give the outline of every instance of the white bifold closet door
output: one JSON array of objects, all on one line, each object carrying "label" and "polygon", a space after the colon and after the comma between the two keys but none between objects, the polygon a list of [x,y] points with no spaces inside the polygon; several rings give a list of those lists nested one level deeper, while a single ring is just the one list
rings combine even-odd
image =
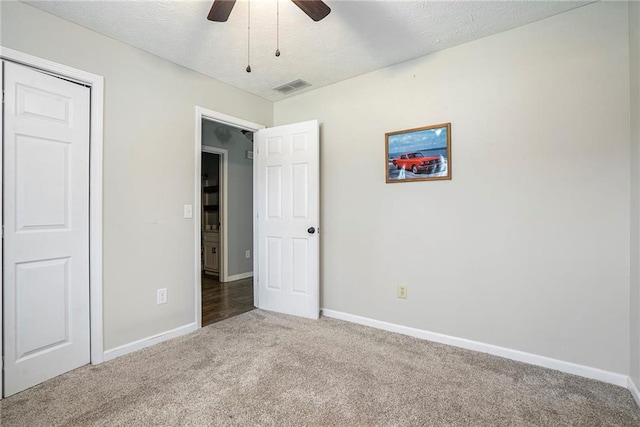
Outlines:
[{"label": "white bifold closet door", "polygon": [[86,87],[14,63],[4,62],[4,87],[5,93],[3,147],[4,260],[3,265],[4,395],[8,396],[90,362],[89,297],[89,113],[90,90]]}]

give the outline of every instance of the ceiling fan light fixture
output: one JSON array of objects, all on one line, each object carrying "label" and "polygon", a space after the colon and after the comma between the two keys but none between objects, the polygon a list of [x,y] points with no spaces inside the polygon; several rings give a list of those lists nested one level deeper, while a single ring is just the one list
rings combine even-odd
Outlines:
[{"label": "ceiling fan light fixture", "polygon": [[291,0],[297,6],[314,21],[319,21],[326,17],[331,11],[330,7],[322,1],[316,0]]},{"label": "ceiling fan light fixture", "polygon": [[[321,0],[292,0],[292,2],[314,21],[319,21],[325,18],[331,11],[330,7]],[[207,17],[208,20],[218,22],[226,22],[237,0],[214,0],[212,7]]]},{"label": "ceiling fan light fixture", "polygon": [[213,3],[209,13],[207,17],[208,20],[216,22],[226,22],[235,4],[236,0],[217,0],[213,2]]},{"label": "ceiling fan light fixture", "polygon": [[[314,21],[319,21],[325,18],[331,11],[330,7],[325,4],[322,0],[291,0],[295,5]],[[207,17],[208,20],[216,22],[226,22],[237,0],[213,0],[212,6]],[[247,0],[248,19],[247,30],[248,34],[247,47],[247,63],[246,72],[251,73],[250,59],[251,37],[251,0]],[[276,47],[275,56],[280,57],[281,53],[279,47],[279,0],[276,0]]]}]

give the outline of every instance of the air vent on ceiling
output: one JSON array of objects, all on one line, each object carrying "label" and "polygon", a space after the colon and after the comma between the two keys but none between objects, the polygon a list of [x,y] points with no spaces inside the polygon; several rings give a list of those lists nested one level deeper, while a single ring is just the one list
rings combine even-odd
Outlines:
[{"label": "air vent on ceiling", "polygon": [[275,88],[273,89],[283,94],[288,94],[295,91],[311,86],[311,84],[301,79],[296,80],[292,81]]}]

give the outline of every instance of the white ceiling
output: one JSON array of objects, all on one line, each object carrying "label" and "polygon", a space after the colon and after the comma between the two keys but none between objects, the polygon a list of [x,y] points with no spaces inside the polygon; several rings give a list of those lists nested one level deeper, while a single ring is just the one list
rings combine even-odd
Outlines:
[{"label": "white ceiling", "polygon": [[313,22],[289,0],[280,0],[280,57],[276,58],[276,0],[251,0],[251,73],[247,73],[247,1],[238,0],[228,21],[223,24],[206,20],[212,1],[154,1],[128,0],[42,1],[24,0],[28,4],[262,97],[274,101],[286,98],[272,89],[300,77],[313,85],[294,94],[311,90],[371,71],[523,25],[590,3],[586,1],[358,1],[324,0],[333,9],[329,16],[320,22]]}]

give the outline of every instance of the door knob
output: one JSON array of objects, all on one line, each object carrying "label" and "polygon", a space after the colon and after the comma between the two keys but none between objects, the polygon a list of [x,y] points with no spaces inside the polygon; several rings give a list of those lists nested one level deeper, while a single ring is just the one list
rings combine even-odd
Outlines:
[{"label": "door knob", "polygon": [[307,231],[310,234],[314,234],[316,230],[315,229],[314,227],[309,227]]}]

